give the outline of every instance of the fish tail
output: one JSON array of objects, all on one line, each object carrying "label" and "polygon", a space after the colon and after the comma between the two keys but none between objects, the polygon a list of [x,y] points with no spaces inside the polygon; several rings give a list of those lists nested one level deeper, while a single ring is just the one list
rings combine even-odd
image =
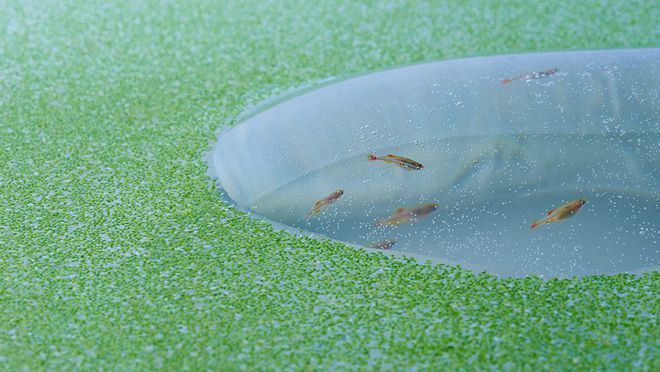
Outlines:
[{"label": "fish tail", "polygon": [[315,215],[319,213],[320,209],[321,208],[314,207],[306,214],[306,218],[309,219]]},{"label": "fish tail", "polygon": [[369,154],[368,156],[368,160],[372,161],[374,160],[378,160],[378,157],[374,154]]}]

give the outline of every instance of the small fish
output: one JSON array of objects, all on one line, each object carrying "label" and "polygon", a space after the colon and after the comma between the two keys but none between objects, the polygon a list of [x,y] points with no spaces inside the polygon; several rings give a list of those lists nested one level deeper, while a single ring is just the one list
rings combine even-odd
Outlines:
[{"label": "small fish", "polygon": [[387,240],[380,241],[372,243],[368,246],[370,248],[386,250],[390,248],[394,245],[396,244],[396,240],[391,239],[387,239]]},{"label": "small fish", "polygon": [[510,83],[515,80],[520,80],[527,81],[544,77],[547,77],[553,75],[559,71],[557,68],[552,68],[547,70],[538,72],[534,72],[522,75],[518,77],[514,78],[510,78],[502,80],[502,84],[506,85],[506,84]]},{"label": "small fish", "polygon": [[322,208],[334,202],[340,198],[344,193],[344,191],[340,189],[330,194],[326,197],[316,202],[311,210],[307,213],[306,217],[309,218],[319,213]]},{"label": "small fish", "polygon": [[560,206],[547,212],[547,217],[537,221],[532,224],[531,227],[533,229],[541,225],[559,221],[574,216],[587,201],[583,199],[579,199],[567,203]]},{"label": "small fish", "polygon": [[437,209],[438,205],[433,203],[419,205],[411,208],[399,208],[394,211],[393,215],[385,219],[376,222],[375,226],[379,227],[397,225],[413,222],[418,220],[427,216],[432,212]]},{"label": "small fish", "polygon": [[423,168],[423,165],[411,159],[391,154],[388,154],[384,156],[378,156],[374,154],[369,154],[367,158],[371,161],[377,160],[381,160],[387,163],[395,164],[405,169],[412,170],[419,170]]}]

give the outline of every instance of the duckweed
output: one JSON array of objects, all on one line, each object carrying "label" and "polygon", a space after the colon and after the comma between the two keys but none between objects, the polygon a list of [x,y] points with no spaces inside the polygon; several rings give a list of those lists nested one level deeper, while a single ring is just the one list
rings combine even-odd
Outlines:
[{"label": "duckweed", "polygon": [[281,91],[331,77],[426,60],[543,49],[598,48],[659,45],[655,24],[659,12],[653,2],[565,2],[536,5],[521,1],[434,4],[430,2],[310,2],[303,4],[228,1],[218,2],[9,2],[1,4],[0,24],[0,182],[0,369],[214,369],[331,368],[416,369],[463,368],[533,369],[548,366],[584,369],[658,369],[656,321],[659,274],[600,276],[563,280],[507,279],[356,250],[342,244],[276,231],[223,203],[202,159],[220,125],[230,125],[246,107]]}]

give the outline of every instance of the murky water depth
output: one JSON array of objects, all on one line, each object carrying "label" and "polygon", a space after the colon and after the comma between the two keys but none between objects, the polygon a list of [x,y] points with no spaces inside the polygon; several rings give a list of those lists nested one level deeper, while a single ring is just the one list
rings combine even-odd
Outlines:
[{"label": "murky water depth", "polygon": [[[660,201],[660,142],[658,98],[660,78],[652,64],[660,61],[658,49],[641,51],[589,52],[486,58],[485,63],[476,59],[421,65],[364,76],[311,92],[275,106],[251,118],[221,138],[211,158],[222,186],[240,206],[280,223],[364,246],[387,240],[396,243],[388,249],[458,263],[463,266],[506,276],[537,274],[550,277],[638,271],[656,267],[659,261]],[[396,226],[377,227],[374,223],[392,215],[397,208],[435,202],[439,207],[426,218]],[[530,224],[544,217],[547,211],[577,198],[588,202],[570,218],[531,229]],[[380,161],[368,161],[368,153],[401,155],[424,164],[422,170],[408,170]],[[338,189],[345,190],[341,197],[310,218],[305,217],[314,203]],[[558,73],[502,84],[502,79],[557,67]]]}]

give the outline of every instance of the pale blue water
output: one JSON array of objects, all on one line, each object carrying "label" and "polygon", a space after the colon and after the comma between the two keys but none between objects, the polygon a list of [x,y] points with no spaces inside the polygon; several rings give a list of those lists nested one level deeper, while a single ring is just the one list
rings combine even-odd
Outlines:
[{"label": "pale blue water", "polygon": [[[397,240],[391,250],[460,264],[466,267],[507,276],[537,275],[564,276],[640,271],[656,268],[659,260],[660,200],[660,162],[659,49],[553,53],[477,58],[411,66],[350,79],[291,98],[245,119],[243,123],[221,136],[211,155],[212,173],[217,176],[222,187],[238,205],[268,219],[347,242],[363,245],[386,239]],[[429,217],[409,225],[376,229],[373,222],[391,215],[394,209],[433,202],[440,206]],[[531,230],[530,223],[545,216],[545,211],[581,197],[588,202],[574,217]],[[404,155],[425,165],[423,170],[409,171],[378,161],[367,161],[367,153]],[[304,217],[315,202],[339,188],[346,193],[311,220]],[[557,75],[502,85],[502,79],[558,67]]]}]

